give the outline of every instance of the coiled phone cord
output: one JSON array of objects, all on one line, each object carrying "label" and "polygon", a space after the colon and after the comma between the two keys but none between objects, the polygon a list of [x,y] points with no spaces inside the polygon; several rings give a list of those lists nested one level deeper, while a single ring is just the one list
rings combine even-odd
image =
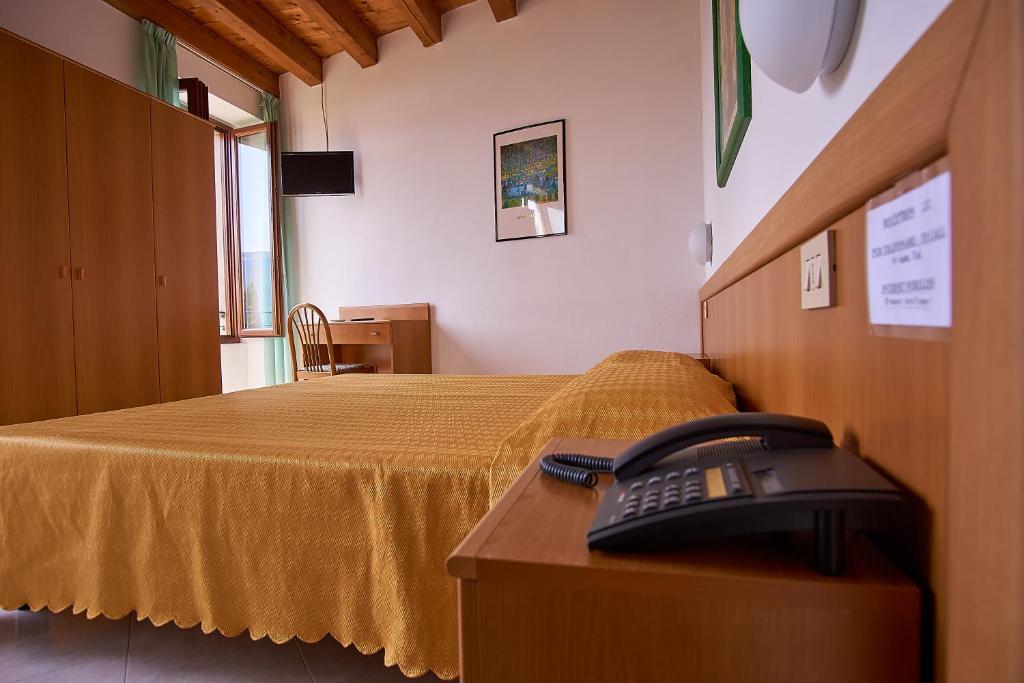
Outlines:
[{"label": "coiled phone cord", "polygon": [[595,487],[598,482],[597,472],[612,472],[613,458],[602,457],[575,453],[556,453],[542,457],[540,464],[541,473],[564,482],[590,488]]}]

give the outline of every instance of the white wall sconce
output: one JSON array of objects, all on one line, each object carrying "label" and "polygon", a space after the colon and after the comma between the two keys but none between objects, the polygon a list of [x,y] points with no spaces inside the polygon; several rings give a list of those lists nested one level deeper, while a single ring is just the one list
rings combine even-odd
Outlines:
[{"label": "white wall sconce", "polygon": [[842,62],[851,41],[861,0],[739,0],[739,16],[743,37],[753,60],[766,75],[781,86],[798,93],[806,92],[820,74],[834,71]]},{"label": "white wall sconce", "polygon": [[688,240],[688,248],[690,253],[699,265],[704,265],[711,262],[713,242],[712,237],[712,224],[700,222],[694,225],[690,232]]}]

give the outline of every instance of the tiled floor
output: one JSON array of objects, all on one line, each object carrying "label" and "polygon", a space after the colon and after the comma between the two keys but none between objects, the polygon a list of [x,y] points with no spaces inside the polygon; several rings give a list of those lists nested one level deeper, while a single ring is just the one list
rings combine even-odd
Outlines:
[{"label": "tiled floor", "polygon": [[[28,680],[32,683],[192,681],[215,682],[245,681],[361,683],[409,683],[395,667],[384,667],[382,653],[366,657],[353,648],[346,648],[329,638],[312,645],[294,640],[277,646],[268,639],[253,641],[246,635],[228,639],[216,633],[205,636],[198,627],[184,630],[172,624],[157,628],[147,621],[139,622],[130,617],[115,621],[101,617],[91,620],[66,610],[58,615],[43,610],[37,613],[0,611],[0,683]],[[415,680],[424,683],[438,683],[438,678],[428,675]]]}]

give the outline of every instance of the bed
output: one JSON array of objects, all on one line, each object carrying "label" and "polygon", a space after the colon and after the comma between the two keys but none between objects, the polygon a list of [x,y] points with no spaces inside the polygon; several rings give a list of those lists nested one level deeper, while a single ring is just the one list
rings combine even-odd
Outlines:
[{"label": "bed", "polygon": [[683,354],[622,351],[580,376],[349,375],[153,406],[0,428],[0,606],[7,610],[23,605],[119,618],[134,610],[137,618],[235,635],[247,630],[254,639],[317,641],[328,635],[367,654],[385,649],[385,662],[412,677],[431,671],[448,680],[459,674],[455,584],[444,572],[445,559],[550,436],[639,437],[685,419],[736,409],[731,387]]}]

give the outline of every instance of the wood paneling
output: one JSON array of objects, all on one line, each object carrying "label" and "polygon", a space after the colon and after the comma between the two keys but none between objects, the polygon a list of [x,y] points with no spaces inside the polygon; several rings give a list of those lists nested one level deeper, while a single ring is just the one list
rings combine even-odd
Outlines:
[{"label": "wood paneling", "polygon": [[0,394],[0,425],[70,415],[76,412],[75,379],[67,199],[63,73],[62,60],[0,32],[0,81],[8,94],[0,111],[0,269],[0,289],[3,293],[4,331],[0,336],[0,377],[4,386]]},{"label": "wood paneling", "polygon": [[214,145],[212,127],[198,120],[185,116],[163,103],[152,101],[151,106],[153,156],[153,193],[160,376],[160,400],[170,401],[218,393],[221,389],[220,342],[217,322],[219,309],[216,250],[214,179],[212,158]]},{"label": "wood paneling", "polygon": [[948,603],[944,589],[947,548],[945,534],[949,513],[947,490],[949,402],[949,351],[948,344],[871,335],[867,320],[864,227],[867,212],[862,208],[835,224],[836,307],[801,311],[799,246],[711,298],[703,328],[705,352],[711,359],[713,371],[733,383],[742,409],[795,414],[819,419],[828,424],[838,443],[862,455],[908,489],[914,501],[905,523],[889,530],[882,540],[907,569],[934,589],[940,629]]},{"label": "wood paneling", "polygon": [[[1024,6],[1015,0],[956,0],[758,227],[701,292],[710,305],[703,324],[704,349],[718,373],[735,384],[745,408],[800,413],[826,420],[844,443],[882,467],[912,491],[916,509],[904,527],[887,532],[890,550],[926,581],[934,599],[933,656],[925,659],[937,681],[1017,681],[1024,673],[1024,495],[1024,357],[1024,233],[1024,122]],[[953,327],[947,339],[931,341],[871,336],[865,304],[864,211],[859,205],[837,223],[838,305],[833,309],[800,311],[797,285],[799,242],[825,226],[822,222],[884,188],[871,186],[885,174],[896,177],[915,170],[929,149],[947,155],[953,181]]]},{"label": "wood paneling", "polygon": [[[919,589],[861,535],[851,541],[848,571],[841,577],[823,577],[814,570],[806,537],[765,535],[706,542],[678,552],[650,555],[588,552],[585,536],[609,478],[603,477],[596,491],[541,477],[536,459],[448,559],[448,572],[459,578],[461,680],[465,683],[489,681],[881,681],[917,681]],[[556,438],[543,452],[579,452],[607,456],[617,455],[629,442]]]},{"label": "wood paneling", "polygon": [[992,0],[949,125],[949,155],[953,176],[953,240],[954,324],[951,348],[949,535],[949,681],[1024,681],[1024,405],[1024,123],[1024,5],[1018,0]]},{"label": "wood paneling", "polygon": [[138,20],[147,19],[165,28],[176,36],[180,41],[189,45],[263,90],[279,96],[280,90],[277,73],[232,43],[221,38],[218,33],[196,21],[187,14],[164,0],[104,0],[109,4],[124,13]]},{"label": "wood paneling", "polygon": [[944,154],[947,124],[966,62],[977,35],[986,0],[955,0],[797,180],[705,284],[699,293],[702,302],[846,215],[891,184],[904,172],[926,164]]},{"label": "wood paneling", "polygon": [[73,64],[65,63],[68,175],[72,257],[78,407],[80,414],[159,402],[159,394],[150,129],[150,101],[147,97]]}]

